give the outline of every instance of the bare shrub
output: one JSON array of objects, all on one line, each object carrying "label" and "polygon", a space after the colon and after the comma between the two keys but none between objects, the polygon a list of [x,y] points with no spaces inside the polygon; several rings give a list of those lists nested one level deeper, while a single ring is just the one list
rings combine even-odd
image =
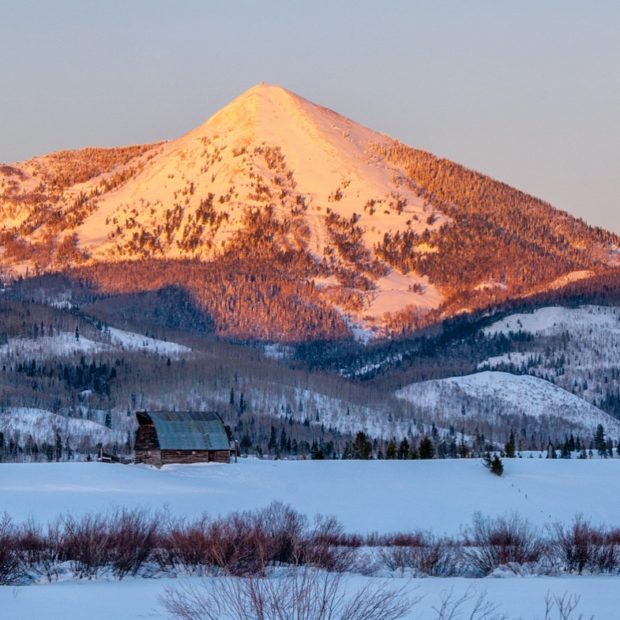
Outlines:
[{"label": "bare shrub", "polygon": [[308,525],[307,518],[292,508],[280,502],[274,502],[265,509],[255,513],[252,520],[255,530],[265,537],[267,542],[265,550],[266,559],[271,563],[282,564],[298,564],[302,558],[304,551],[304,540]]},{"label": "bare shrub", "polygon": [[478,592],[473,588],[468,588],[465,593],[459,596],[455,595],[453,591],[442,594],[440,606],[432,608],[436,615],[436,620],[456,620],[465,616],[470,620],[507,620],[506,616],[498,613],[498,605],[492,603],[488,600],[486,592]]},{"label": "bare shrub", "polygon": [[75,575],[79,578],[95,578],[100,569],[110,564],[111,556],[109,541],[109,522],[105,516],[88,514],[78,518],[67,516],[62,519],[61,559],[70,561]]},{"label": "bare shrub", "polygon": [[272,541],[256,513],[243,512],[230,515],[226,518],[211,520],[205,516],[199,521],[192,523],[179,522],[171,524],[166,532],[160,536],[156,556],[161,566],[180,567],[189,572],[201,574],[205,572],[214,571],[238,576],[263,574],[272,554],[286,554],[291,541],[286,541],[281,537],[278,544]]},{"label": "bare shrub", "polygon": [[165,527],[160,535],[155,556],[161,567],[182,567],[185,571],[202,574],[204,570],[238,576],[264,575],[267,566],[290,565],[295,566],[304,564],[335,571],[347,569],[351,563],[352,549],[345,544],[346,537],[340,524],[333,518],[317,517],[313,527],[309,527],[307,518],[286,505],[276,502],[263,510],[235,513],[224,518],[210,520],[206,517],[195,523],[176,522]]},{"label": "bare shrub", "polygon": [[390,589],[385,581],[363,587],[347,596],[340,573],[331,573],[304,568],[291,570],[282,578],[219,578],[197,584],[187,582],[176,588],[167,590],[160,601],[172,619],[179,620],[289,620],[293,618],[297,620],[396,620],[405,616],[418,601],[407,596],[404,586],[399,589]]},{"label": "bare shrub", "polygon": [[382,547],[379,553],[379,559],[389,570],[398,570],[411,569],[418,573],[431,576],[448,576],[454,574],[457,568],[457,564],[454,551],[454,547],[451,541],[428,534],[419,532],[411,535],[400,535],[388,541],[388,545]]},{"label": "bare shrub", "polygon": [[551,543],[554,557],[564,569],[581,574],[585,571],[594,572],[611,572],[617,569],[620,563],[617,531],[607,532],[600,528],[595,527],[581,516],[577,516],[571,526],[566,527],[558,523],[553,526],[554,535]]},{"label": "bare shrub", "polygon": [[16,582],[20,576],[20,565],[18,551],[16,544],[16,528],[9,516],[6,513],[0,517],[0,585],[8,585]]},{"label": "bare shrub", "polygon": [[[585,616],[578,612],[577,608],[581,598],[577,595],[565,593],[561,596],[557,595],[553,595],[548,592],[545,598],[545,613],[544,620],[553,620],[555,617],[558,620],[585,620]],[[590,619],[593,620],[593,615]],[[556,614],[553,613],[555,610]]]},{"label": "bare shrub", "polygon": [[341,523],[333,517],[317,516],[314,521],[313,528],[305,538],[304,543],[303,563],[327,570],[340,572],[350,569],[354,562],[355,549],[360,546],[361,542],[358,538],[347,536]]},{"label": "bare shrub", "polygon": [[239,576],[264,574],[269,559],[269,538],[263,530],[257,526],[250,512],[233,514],[226,519],[219,519],[210,524],[206,533],[209,544],[209,555],[206,563],[225,571],[229,574]]},{"label": "bare shrub", "polygon": [[538,533],[532,528],[528,522],[515,514],[508,517],[487,518],[476,512],[471,528],[466,533],[468,545],[464,547],[462,552],[466,564],[482,575],[487,575],[500,566],[508,567],[515,571],[520,566],[529,563],[537,563],[542,557],[545,549],[545,545]]},{"label": "bare shrub", "polygon": [[167,524],[159,534],[157,547],[154,556],[162,569],[170,567],[175,568],[181,567],[191,573],[200,571],[209,556],[210,544],[206,535],[207,521],[205,516],[201,520],[191,523],[180,521]]},{"label": "bare shrub", "polygon": [[24,572],[35,570],[46,577],[49,583],[59,576],[59,563],[62,555],[61,542],[61,529],[58,521],[53,522],[48,525],[46,530],[40,525],[30,519],[19,527],[17,534],[17,543],[20,559]]},{"label": "bare shrub", "polygon": [[158,529],[158,521],[156,517],[143,510],[137,509],[133,510],[123,509],[110,515],[107,520],[110,522],[109,529],[108,545],[110,556],[110,561],[115,574],[120,579],[129,574],[135,576],[143,565],[150,559],[155,547]]}]

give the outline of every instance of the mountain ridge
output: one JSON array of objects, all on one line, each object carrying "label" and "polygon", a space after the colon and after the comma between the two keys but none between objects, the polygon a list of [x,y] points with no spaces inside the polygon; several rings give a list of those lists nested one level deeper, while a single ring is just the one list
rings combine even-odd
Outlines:
[{"label": "mountain ridge", "polygon": [[[619,237],[601,229],[595,229],[533,197],[459,165],[402,144],[280,87],[260,84],[246,91],[202,124],[175,140],[149,145],[61,152],[15,164],[0,166],[0,263],[6,272],[17,274],[89,269],[97,277],[97,265],[156,260],[179,261],[177,275],[161,281],[163,286],[182,282],[200,301],[202,308],[222,324],[231,321],[225,309],[216,310],[211,297],[231,294],[243,271],[250,279],[247,285],[262,279],[263,289],[252,292],[252,303],[265,306],[258,314],[268,314],[269,297],[280,296],[277,303],[287,307],[280,320],[294,322],[295,308],[303,305],[306,318],[314,317],[317,325],[335,313],[344,324],[333,332],[355,334],[361,338],[410,332],[430,322],[511,299],[563,286],[565,282],[593,277],[618,265]],[[221,335],[283,339],[298,338],[291,325],[275,325],[273,329],[221,328]],[[205,276],[206,293],[182,271],[186,259],[208,264],[227,275],[222,278]],[[255,310],[233,301],[228,312],[251,313]],[[333,330],[319,328],[313,336],[329,337]],[[109,276],[101,285],[119,289]],[[149,279],[133,286],[149,290]]]}]

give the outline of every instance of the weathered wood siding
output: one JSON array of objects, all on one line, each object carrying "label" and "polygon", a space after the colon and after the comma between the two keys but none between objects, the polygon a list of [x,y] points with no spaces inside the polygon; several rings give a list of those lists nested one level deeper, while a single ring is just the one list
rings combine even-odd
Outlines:
[{"label": "weathered wood siding", "polygon": [[152,465],[159,467],[162,465],[161,452],[159,449],[149,450],[141,450],[135,449],[135,455],[134,462]]},{"label": "weathered wood siding", "polygon": [[230,463],[230,451],[199,451],[161,450],[161,464],[182,463],[204,463],[211,462]]},{"label": "weathered wood siding", "polygon": [[135,455],[135,462],[161,466],[162,462],[161,457],[161,453],[155,427],[151,424],[141,424],[138,429],[136,437],[134,449]]}]

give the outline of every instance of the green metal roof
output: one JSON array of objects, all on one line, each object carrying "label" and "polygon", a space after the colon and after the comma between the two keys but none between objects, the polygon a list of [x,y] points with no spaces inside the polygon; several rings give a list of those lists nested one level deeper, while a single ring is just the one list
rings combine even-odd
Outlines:
[{"label": "green metal roof", "polygon": [[152,420],[157,433],[160,449],[167,450],[226,450],[230,449],[229,441],[222,421],[218,414],[213,412],[163,412],[147,412],[140,414],[148,416]]}]

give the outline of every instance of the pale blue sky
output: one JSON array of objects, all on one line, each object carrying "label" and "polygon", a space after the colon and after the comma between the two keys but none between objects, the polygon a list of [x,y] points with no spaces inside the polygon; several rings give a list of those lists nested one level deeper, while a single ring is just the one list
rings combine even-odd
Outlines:
[{"label": "pale blue sky", "polygon": [[169,0],[0,0],[0,161],[14,161],[53,150],[91,145],[113,146],[175,137],[199,124],[236,95],[261,80],[282,85],[370,127],[492,175],[597,224],[620,231],[620,1],[524,0],[385,1]]}]

